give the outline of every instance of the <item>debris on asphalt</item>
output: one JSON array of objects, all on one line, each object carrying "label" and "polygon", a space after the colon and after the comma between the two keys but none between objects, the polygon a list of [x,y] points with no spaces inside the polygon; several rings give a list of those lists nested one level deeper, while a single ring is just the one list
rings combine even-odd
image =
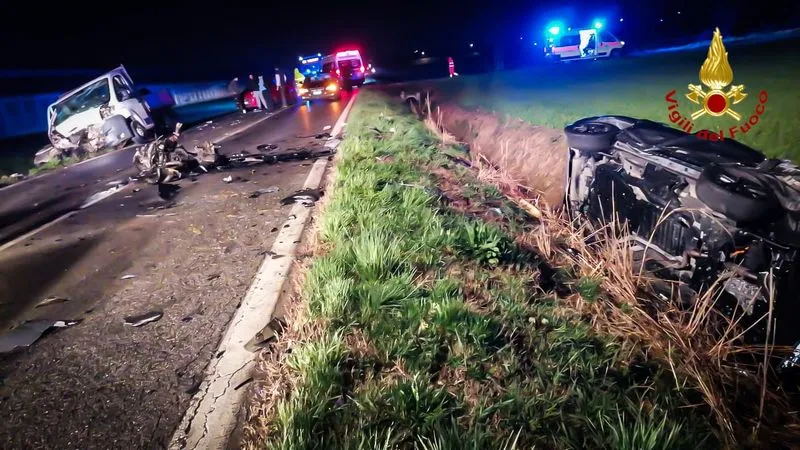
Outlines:
[{"label": "debris on asphalt", "polygon": [[221,274],[217,273],[215,273],[207,276],[207,281],[212,281],[216,279],[220,278]]},{"label": "debris on asphalt", "polygon": [[331,129],[333,127],[329,125],[327,125],[323,127],[323,131],[326,131]]},{"label": "debris on asphalt", "polygon": [[231,183],[233,181],[233,177],[229,175],[229,176],[223,178],[223,181],[226,183]]},{"label": "debris on asphalt", "polygon": [[193,318],[192,316],[186,316],[182,318],[181,321],[185,323],[190,321],[194,319]]},{"label": "debris on asphalt", "polygon": [[124,318],[124,324],[135,327],[139,327],[144,325],[148,323],[154,322],[160,320],[163,316],[163,312],[158,310],[154,310],[140,315],[132,316],[128,316]]},{"label": "debris on asphalt", "polygon": [[256,148],[261,151],[270,151],[274,150],[278,148],[278,146],[274,144],[261,144],[256,147]]},{"label": "debris on asphalt", "polygon": [[50,305],[59,303],[63,303],[69,301],[69,299],[64,297],[52,296],[51,296],[44,299],[38,303],[35,307],[35,308],[39,308]]},{"label": "debris on asphalt", "polygon": [[280,190],[277,186],[272,186],[267,188],[259,189],[251,193],[248,197],[251,198],[256,198],[262,195],[267,194],[278,192]]},{"label": "debris on asphalt", "polygon": [[159,217],[158,215],[148,214],[137,214],[136,217],[143,218],[154,218]]},{"label": "debris on asphalt", "polygon": [[120,278],[121,280],[125,280],[132,279],[136,277],[137,276],[132,274],[128,274],[126,275],[125,275]]},{"label": "debris on asphalt", "polygon": [[273,233],[278,231],[278,229],[279,228],[276,227],[272,228],[270,232],[272,232]]},{"label": "debris on asphalt", "polygon": [[306,206],[311,206],[322,197],[323,193],[320,189],[304,189],[282,199],[280,204],[284,206],[295,203],[300,203]]},{"label": "debris on asphalt", "polygon": [[79,320],[46,320],[36,320],[25,322],[18,326],[0,335],[0,353],[8,353],[20,348],[27,347],[34,343],[46,332],[54,328],[63,328],[70,327],[80,322]]},{"label": "debris on asphalt", "polygon": [[202,378],[195,374],[190,377],[186,378],[182,378],[181,383],[180,383],[184,393],[189,395],[193,395],[198,392],[200,387],[202,383]]}]

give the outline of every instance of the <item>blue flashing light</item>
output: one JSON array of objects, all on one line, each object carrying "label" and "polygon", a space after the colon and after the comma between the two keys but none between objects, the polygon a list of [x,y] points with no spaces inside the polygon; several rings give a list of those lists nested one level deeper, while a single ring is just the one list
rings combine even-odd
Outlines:
[{"label": "blue flashing light", "polygon": [[594,27],[595,29],[599,29],[603,28],[604,24],[604,22],[602,19],[598,19],[594,21]]},{"label": "blue flashing light", "polygon": [[551,26],[548,30],[550,33],[556,35],[560,33],[560,27],[558,26]]},{"label": "blue flashing light", "polygon": [[321,57],[321,53],[317,53],[317,56],[320,57]]}]

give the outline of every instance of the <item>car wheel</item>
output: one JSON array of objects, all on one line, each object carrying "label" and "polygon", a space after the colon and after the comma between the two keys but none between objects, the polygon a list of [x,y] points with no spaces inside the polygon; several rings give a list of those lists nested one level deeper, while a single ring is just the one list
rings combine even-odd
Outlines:
[{"label": "car wheel", "polygon": [[147,129],[140,123],[134,119],[130,119],[129,124],[133,137],[134,142],[139,144],[146,143],[149,139],[149,133]]},{"label": "car wheel", "polygon": [[600,122],[587,121],[585,122],[579,122],[565,127],[565,134],[567,138],[568,146],[575,149],[585,151],[598,151],[607,149],[612,146],[619,129],[613,125]]},{"label": "car wheel", "polygon": [[739,168],[716,165],[711,165],[704,168],[698,179],[696,187],[697,197],[710,208],[737,222],[750,222],[766,218],[769,213],[778,207],[778,202],[771,190],[755,176],[747,171]]}]

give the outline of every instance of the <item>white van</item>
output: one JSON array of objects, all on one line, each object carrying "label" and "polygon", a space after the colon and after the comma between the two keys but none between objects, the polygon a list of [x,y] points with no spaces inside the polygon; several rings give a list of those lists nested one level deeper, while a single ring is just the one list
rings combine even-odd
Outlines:
[{"label": "white van", "polygon": [[103,146],[110,147],[133,139],[140,142],[150,140],[155,124],[148,103],[142,98],[149,93],[146,89],[135,90],[133,82],[123,66],[119,67],[75,89],[64,94],[54,103],[48,107],[48,135],[55,148],[66,148],[80,145],[81,138],[91,129],[98,129],[102,134]]},{"label": "white van", "polygon": [[546,56],[557,61],[594,59],[611,57],[620,55],[625,44],[609,31],[589,28],[552,35],[548,38],[545,50]]},{"label": "white van", "polygon": [[324,56],[322,63],[322,73],[327,73],[341,80],[344,86],[359,86],[364,84],[366,72],[359,50],[347,50]]}]

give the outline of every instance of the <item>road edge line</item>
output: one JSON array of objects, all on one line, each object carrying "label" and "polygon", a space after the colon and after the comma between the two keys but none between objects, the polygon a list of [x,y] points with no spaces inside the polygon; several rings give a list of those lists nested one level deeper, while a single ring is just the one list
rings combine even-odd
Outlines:
[{"label": "road edge line", "polygon": [[[168,449],[173,450],[185,449],[222,450],[228,446],[228,442],[238,425],[237,417],[244,404],[247,389],[236,389],[249,379],[255,367],[257,354],[246,349],[245,345],[272,320],[272,316],[289,274],[297,247],[311,215],[311,209],[299,204],[295,204],[276,238],[269,254],[262,262],[245,296],[228,325],[216,351],[205,371],[205,375],[199,390],[192,399],[171,439]],[[318,189],[322,182],[328,163],[328,158],[324,157],[316,160],[304,183],[304,189]],[[354,94],[351,98],[333,128],[329,141],[336,139],[342,133],[346,119],[358,94]],[[280,255],[276,260],[272,255]]]}]

